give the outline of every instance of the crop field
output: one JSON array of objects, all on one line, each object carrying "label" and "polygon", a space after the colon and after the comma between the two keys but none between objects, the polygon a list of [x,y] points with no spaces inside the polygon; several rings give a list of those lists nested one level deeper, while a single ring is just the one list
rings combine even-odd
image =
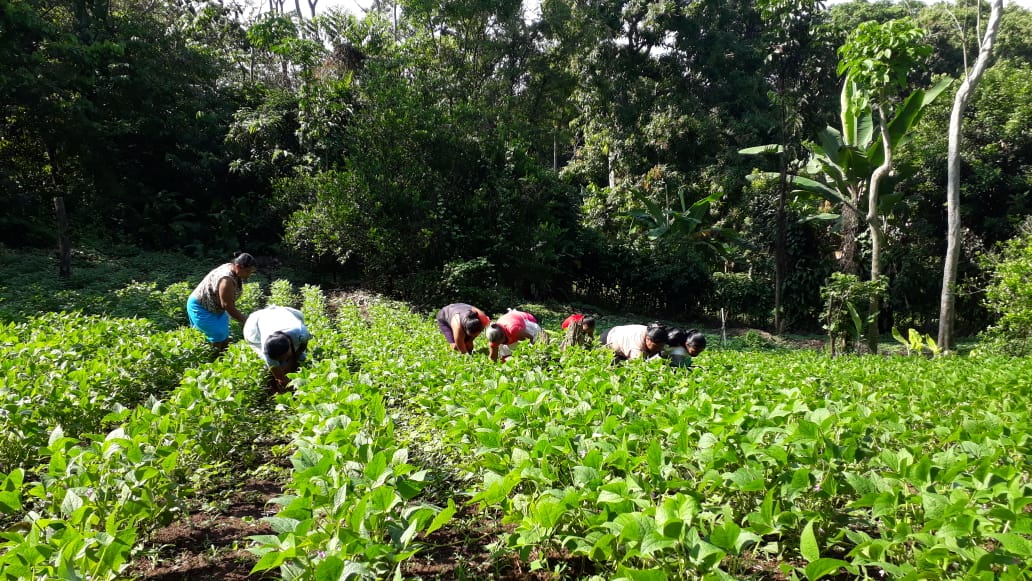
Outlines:
[{"label": "crop field", "polygon": [[[246,312],[268,303],[299,306],[314,337],[308,363],[294,376],[292,392],[269,395],[265,367],[242,342],[214,360],[201,335],[177,322],[189,285],[137,286],[122,295],[139,314],[134,318],[76,312],[44,313],[0,328],[0,579],[119,579],[132,577],[130,566],[160,528],[185,517],[216,478],[238,478],[262,439],[280,438],[274,450],[284,460],[281,491],[267,505],[266,532],[241,538],[253,577],[318,580],[355,579],[1028,579],[1032,574],[1031,361],[981,355],[966,357],[851,356],[832,358],[816,351],[748,349],[743,342],[722,348],[714,338],[694,369],[674,369],[652,360],[612,366],[604,349],[558,349],[558,320],[544,320],[553,342],[517,345],[507,363],[492,364],[480,339],[474,357],[448,353],[431,317],[386,300],[333,301],[317,288],[276,280],[266,289],[249,283],[242,304]],[[463,562],[473,544],[495,564]]]}]

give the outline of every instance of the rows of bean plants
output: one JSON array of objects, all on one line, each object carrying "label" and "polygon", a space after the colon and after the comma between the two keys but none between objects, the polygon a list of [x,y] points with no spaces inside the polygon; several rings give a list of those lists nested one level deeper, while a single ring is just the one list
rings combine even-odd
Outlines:
[{"label": "rows of bean plants", "polygon": [[[271,412],[256,405],[267,398],[264,365],[240,342],[216,360],[200,335],[183,327],[163,332],[190,290],[180,283],[160,292],[151,285],[133,284],[114,295],[125,299],[107,306],[114,312],[129,313],[152,307],[154,319],[84,315],[81,311],[52,313],[0,328],[0,352],[5,382],[0,392],[3,443],[0,462],[0,579],[117,579],[152,531],[184,514],[196,490],[205,486],[207,475],[228,470],[270,423],[255,416]],[[279,534],[255,539],[254,552],[263,555],[255,570],[279,568],[284,577],[380,578],[414,553],[414,538],[442,526],[454,512],[412,502],[423,487],[423,473],[408,463],[371,382],[350,382],[347,390],[339,389],[337,367],[345,376],[358,367],[347,356],[347,340],[335,330],[323,293],[313,286],[296,293],[288,281],[274,281],[266,298],[258,284],[247,284],[239,306],[250,312],[264,303],[301,306],[310,328],[319,338],[311,352],[313,363],[298,380],[297,393],[279,396],[276,431],[292,435],[294,471],[285,494],[275,500],[283,510],[269,522]]]},{"label": "rows of bean plants", "polygon": [[[366,364],[359,350],[390,342],[367,326],[362,334],[346,333],[331,319],[323,294],[311,287],[302,288],[303,313],[313,335],[311,361],[294,380],[294,393],[278,399],[289,411],[285,428],[293,437],[292,474],[284,495],[274,500],[281,510],[267,520],[277,534],[254,537],[254,552],[262,557],[254,571],[278,568],[285,579],[378,579],[401,576],[401,564],[417,553],[416,538],[442,527],[455,511],[454,505],[439,507],[417,500],[426,483],[426,470],[409,463],[408,450],[400,444],[380,386],[378,366]],[[346,320],[363,320],[357,305],[346,305],[338,313]]]},{"label": "rows of bean plants", "polygon": [[[746,578],[759,576],[755,563],[773,563],[785,578],[1018,579],[1032,575],[1032,486],[1029,482],[1029,360],[997,358],[846,357],[834,359],[814,352],[744,352],[710,348],[691,370],[667,368],[661,361],[637,361],[614,367],[603,350],[558,350],[558,342],[518,345],[513,359],[493,365],[481,351],[470,357],[448,353],[432,320],[397,303],[362,299],[330,305],[321,290],[276,280],[266,293],[250,283],[241,302],[247,312],[266,302],[301,307],[314,337],[306,365],[293,377],[293,390],[267,403],[265,367],[241,342],[213,361],[200,334],[147,320],[61,313],[0,327],[0,438],[0,579],[117,578],[150,532],[178,517],[209,471],[226,469],[275,417],[275,430],[289,436],[292,470],[269,523],[275,533],[251,538],[257,572],[276,570],[286,579],[402,579],[406,563],[465,506],[506,524],[496,545],[535,568],[561,569],[567,559],[588,561],[596,579]],[[143,286],[125,294],[140,304],[157,304],[164,322],[190,289],[175,284],[165,294]]]},{"label": "rows of bean plants", "polygon": [[[298,493],[286,503],[284,530],[276,539],[261,539],[269,565],[279,562],[276,543],[287,543],[296,573],[306,568],[305,560],[332,547],[344,560],[397,564],[417,533],[443,526],[457,504],[469,503],[486,513],[499,514],[512,529],[499,542],[536,567],[549,567],[548,554],[590,559],[600,578],[639,579],[728,578],[749,576],[752,562],[776,562],[787,577],[816,579],[836,574],[856,578],[1024,578],[1032,573],[1030,457],[1028,359],[849,357],[833,359],[814,352],[747,353],[712,349],[700,358],[703,368],[675,370],[655,360],[611,367],[604,351],[575,349],[560,353],[555,345],[519,345],[516,356],[503,364],[445,353],[433,323],[394,304],[374,304],[340,309],[323,360],[305,370],[297,382],[298,427],[306,450],[295,460]],[[412,504],[427,473],[406,460],[432,457],[438,470],[444,457],[467,485],[427,504]],[[358,546],[351,535],[383,539],[383,547]],[[303,536],[310,545],[304,558],[295,549]]]},{"label": "rows of bean plants", "polygon": [[[240,457],[258,434],[262,424],[254,419],[264,387],[263,367],[243,345],[236,345],[216,360],[201,334],[186,328],[163,330],[147,318],[115,318],[71,312],[49,313],[0,327],[0,526],[0,579],[118,579],[134,553],[153,531],[181,516],[196,490],[207,485],[206,479]],[[260,289],[251,287],[247,295],[252,304],[260,298]]]}]

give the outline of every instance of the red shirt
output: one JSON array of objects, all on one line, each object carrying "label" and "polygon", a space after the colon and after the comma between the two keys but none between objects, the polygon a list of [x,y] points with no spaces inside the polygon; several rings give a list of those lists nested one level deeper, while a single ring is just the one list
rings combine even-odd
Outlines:
[{"label": "red shirt", "polygon": [[566,318],[562,323],[561,328],[566,329],[572,324],[581,322],[585,316],[582,314],[573,314]]},{"label": "red shirt", "polygon": [[510,345],[516,343],[521,335],[526,326],[527,321],[536,322],[536,319],[528,313],[517,311],[510,311],[497,319],[496,323],[502,328],[506,335],[506,344]]}]

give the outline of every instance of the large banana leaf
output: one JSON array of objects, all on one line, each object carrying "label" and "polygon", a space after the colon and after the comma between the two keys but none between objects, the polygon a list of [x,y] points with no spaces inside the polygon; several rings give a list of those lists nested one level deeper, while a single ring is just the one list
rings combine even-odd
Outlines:
[{"label": "large banana leaf", "polygon": [[[944,77],[926,91],[920,89],[916,90],[905,100],[888,124],[889,141],[894,150],[907,142],[912,134],[911,130],[921,118],[929,105],[947,88],[952,84],[953,78]],[[874,166],[880,165],[884,159],[883,143],[880,138],[871,142],[868,148],[868,157]]]},{"label": "large banana leaf", "polygon": [[[803,171],[808,176],[816,176],[821,180],[795,175],[788,176],[795,193],[809,195],[837,204],[861,203],[873,172],[885,160],[882,140],[876,137],[871,109],[853,80],[846,78],[840,97],[842,130],[827,126],[819,135],[817,143],[806,144],[811,154]],[[927,90],[916,90],[905,100],[887,126],[890,145],[894,148],[909,139],[913,128],[931,103],[952,83],[952,79],[944,78]],[[889,178],[882,183],[877,211],[886,216],[903,197],[903,193],[893,191],[898,178]],[[780,145],[766,145],[739,150],[742,154],[752,155],[781,152]],[[812,218],[824,220],[838,218],[838,214],[824,213]],[[758,177],[777,179],[778,173],[758,173]]]},{"label": "large banana leaf", "polygon": [[858,129],[858,109],[855,98],[856,90],[855,84],[851,78],[847,77],[843,85],[843,89],[840,93],[840,120],[842,127],[842,131],[843,139],[846,144],[856,144]]},{"label": "large banana leaf", "polygon": [[862,149],[866,148],[872,139],[874,127],[872,113],[857,88],[855,83],[850,77],[844,81],[840,97],[841,110],[840,119],[842,126],[842,138],[845,145]]},{"label": "large banana leaf", "polygon": [[833,127],[828,126],[819,132],[818,137],[820,152],[825,156],[833,163],[840,166],[843,164],[842,158],[847,147],[841,133]]},{"label": "large banana leaf", "polygon": [[756,146],[738,150],[740,154],[747,155],[774,154],[780,154],[783,150],[782,146],[778,144],[768,144],[766,145]]},{"label": "large banana leaf", "polygon": [[790,176],[790,181],[795,187],[795,192],[801,193],[810,194],[829,201],[835,204],[848,203],[852,202],[847,195],[842,194],[838,190],[818,181],[809,178],[797,176]]},{"label": "large banana leaf", "polygon": [[637,196],[643,207],[629,210],[627,214],[646,227],[649,239],[654,240],[671,235],[680,236],[691,243],[706,247],[719,254],[725,254],[729,245],[744,243],[738,233],[733,230],[713,225],[705,226],[711,205],[723,196],[723,192],[715,192],[689,205],[682,190],[679,195],[681,207],[680,211],[664,207],[642,195]]}]

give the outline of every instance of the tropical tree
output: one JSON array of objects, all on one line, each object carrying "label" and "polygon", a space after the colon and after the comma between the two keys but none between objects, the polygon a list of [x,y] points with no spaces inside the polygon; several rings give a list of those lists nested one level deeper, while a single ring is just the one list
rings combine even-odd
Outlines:
[{"label": "tropical tree", "polygon": [[[553,130],[534,125],[535,115],[543,109],[547,127],[558,125],[564,117],[562,75],[550,76],[537,43],[542,33],[526,22],[519,2],[501,0],[489,2],[405,3],[396,23],[392,15],[375,9],[359,22],[337,29],[340,50],[309,74],[301,74],[297,96],[297,141],[289,150],[311,158],[312,162],[294,167],[303,171],[275,180],[277,199],[290,210],[285,234],[288,244],[336,263],[379,288],[437,301],[440,297],[426,295],[444,287],[438,281],[473,272],[488,285],[499,283],[532,294],[546,291],[565,260],[578,223],[575,198],[548,168],[553,158]],[[361,67],[345,66],[347,58],[336,59],[337,53],[361,54]]]},{"label": "tropical tree", "polygon": [[[844,45],[844,58],[838,70],[846,73],[841,95],[840,130],[830,127],[822,131],[817,142],[807,144],[811,155],[802,173],[827,180],[820,181],[801,175],[790,176],[797,192],[811,194],[829,202],[838,208],[838,212],[826,211],[815,214],[816,218],[839,220],[842,237],[840,269],[847,274],[855,274],[858,226],[866,226],[871,238],[871,281],[882,277],[879,260],[884,234],[882,223],[903,193],[892,193],[892,152],[904,143],[930,103],[951,83],[950,79],[942,79],[927,91],[918,89],[898,105],[893,104],[893,90],[902,88],[906,81],[906,75],[922,51],[910,45],[921,32],[911,25],[890,23],[887,30],[872,21],[860,27],[854,45]],[[877,351],[877,300],[872,300],[868,316],[868,346],[873,351]],[[741,153],[752,154],[779,152],[781,146],[769,145],[744,149]],[[899,43],[907,46],[912,56],[891,56]],[[863,90],[861,82],[878,90]],[[862,40],[871,45],[866,48],[858,45]]]},{"label": "tropical tree", "polygon": [[711,214],[711,207],[723,197],[723,192],[713,192],[708,196],[689,204],[685,196],[684,189],[680,189],[677,194],[679,210],[668,204],[661,204],[654,202],[646,196],[639,195],[638,198],[644,207],[628,211],[630,216],[647,228],[649,239],[654,241],[660,239],[675,238],[691,247],[711,253],[715,256],[727,256],[729,247],[741,242],[736,231],[719,225]]},{"label": "tropical tree", "polygon": [[[867,182],[867,208],[865,220],[870,235],[871,251],[870,281],[881,278],[881,248],[884,242],[883,220],[884,216],[880,202],[881,191],[892,171],[894,150],[920,116],[927,102],[923,98],[919,100],[908,99],[897,111],[895,100],[897,93],[907,85],[907,76],[919,61],[931,54],[931,47],[920,42],[925,32],[907,20],[894,20],[883,24],[871,21],[861,24],[840,49],[839,75],[845,75],[846,82],[855,86],[855,90],[848,93],[849,101],[844,107],[860,110],[871,109],[880,141],[873,151],[876,155],[871,161],[877,163]],[[879,310],[879,296],[872,296],[869,313],[868,346],[872,352],[877,352],[879,330],[876,314]],[[928,95],[938,96],[937,91]]]},{"label": "tropical tree", "polygon": [[986,255],[984,259],[990,272],[990,283],[986,290],[986,304],[998,317],[997,321],[987,329],[981,338],[990,352],[1006,352],[1018,356],[1027,356],[1032,353],[1032,287],[1027,283],[1032,275],[1032,217],[1026,219],[1019,227],[1016,237],[999,245],[996,252]]},{"label": "tropical tree", "polygon": [[585,188],[587,222],[615,240],[626,237],[626,211],[641,204],[634,197],[647,173],[664,166],[666,175],[679,175],[691,201],[707,197],[712,188],[729,192],[738,190],[745,171],[731,153],[741,144],[753,142],[777,124],[768,102],[766,80],[750,72],[764,68],[759,16],[753,2],[669,2],[649,3],[623,0],[619,2],[577,3],[573,16],[583,34],[579,51],[570,62],[579,82],[572,98],[578,114],[573,122],[577,132],[577,150],[563,174]]},{"label": "tropical tree", "polygon": [[137,1],[45,1],[0,1],[0,149],[0,203],[23,209],[9,219],[21,226],[5,232],[34,234],[32,225],[47,224],[46,211],[52,196],[64,196],[72,225],[102,236],[123,236],[138,243],[167,246],[197,243],[207,235],[199,223],[207,219],[213,204],[225,194],[221,154],[222,122],[234,106],[234,90],[217,82],[221,60],[192,41],[189,9],[170,3],[144,7]]},{"label": "tropical tree", "polygon": [[969,100],[979,83],[991,57],[994,43],[999,30],[1003,6],[1003,0],[993,0],[991,4],[991,12],[975,64],[961,84],[954,98],[949,131],[947,198],[948,217],[947,248],[943,271],[943,279],[941,295],[938,340],[940,348],[949,350],[952,346],[955,315],[954,310],[956,296],[955,287],[960,250],[961,231],[960,202],[960,147],[963,116]]},{"label": "tropical tree", "polygon": [[817,36],[817,26],[823,2],[818,0],[761,0],[757,3],[765,26],[763,36],[768,42],[767,63],[771,88],[769,95],[778,115],[777,131],[780,148],[778,155],[779,176],[775,214],[774,253],[774,306],[773,310],[775,333],[783,333],[785,324],[782,302],[788,267],[786,244],[786,209],[789,190],[789,174],[799,171],[790,164],[802,157],[802,151],[793,151],[793,145],[801,142],[806,98],[816,80],[814,72],[819,69],[813,62],[816,52],[812,46]]}]

